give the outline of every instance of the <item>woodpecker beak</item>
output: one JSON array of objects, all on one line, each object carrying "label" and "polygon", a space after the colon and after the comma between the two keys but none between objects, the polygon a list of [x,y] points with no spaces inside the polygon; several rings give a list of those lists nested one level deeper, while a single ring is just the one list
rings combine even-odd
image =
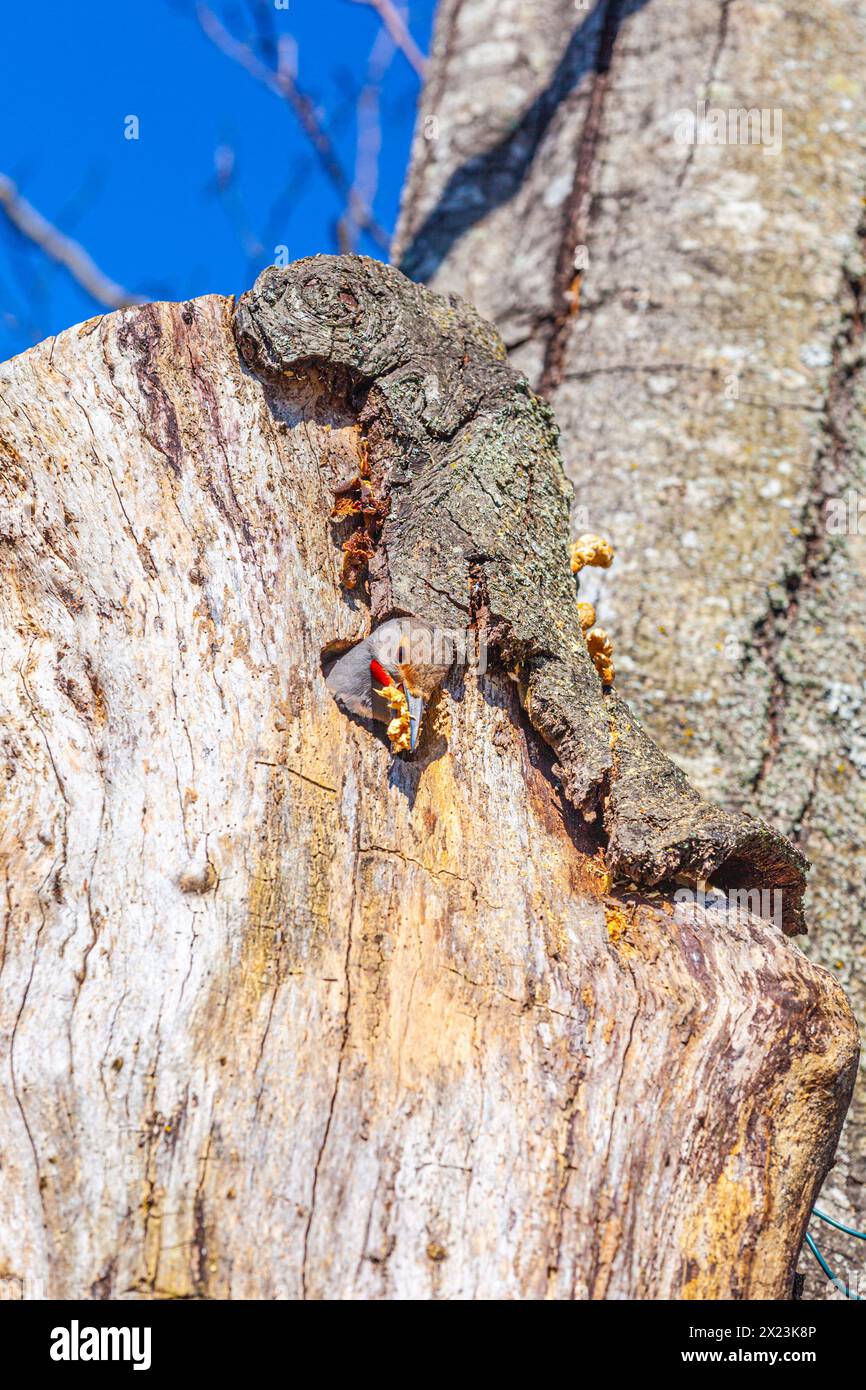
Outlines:
[{"label": "woodpecker beak", "polygon": [[423,698],[411,693],[405,681],[402,684],[408,707],[410,722],[410,752],[414,752],[420,728],[423,711]]}]

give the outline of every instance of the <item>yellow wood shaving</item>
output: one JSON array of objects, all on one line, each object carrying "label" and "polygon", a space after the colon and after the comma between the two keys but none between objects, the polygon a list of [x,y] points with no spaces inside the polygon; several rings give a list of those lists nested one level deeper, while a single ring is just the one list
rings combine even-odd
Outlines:
[{"label": "yellow wood shaving", "polygon": [[331,515],[332,520],[341,520],[349,516],[356,515],[362,511],[362,507],[360,502],[357,498],[350,495],[344,495],[336,498],[332,508]]},{"label": "yellow wood shaving", "polygon": [[403,689],[394,684],[375,691],[396,714],[387,727],[387,733],[393,753],[411,751],[411,729],[408,703]]},{"label": "yellow wood shaving", "polygon": [[571,571],[576,573],[586,566],[609,568],[614,558],[614,552],[609,542],[604,538],[587,532],[576,539],[570,548]]},{"label": "yellow wood shaving", "polygon": [[593,605],[587,602],[579,601],[577,606],[580,625],[584,634],[595,625],[596,619],[596,613]]},{"label": "yellow wood shaving", "polygon": [[615,673],[612,661],[613,649],[611,641],[607,633],[602,628],[594,627],[585,634],[589,651],[598,672],[604,684],[609,685],[613,683]]}]

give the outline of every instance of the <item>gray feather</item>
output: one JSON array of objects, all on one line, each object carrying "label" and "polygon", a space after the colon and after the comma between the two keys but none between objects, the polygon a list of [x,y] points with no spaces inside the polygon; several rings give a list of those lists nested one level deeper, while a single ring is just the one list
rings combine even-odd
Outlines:
[{"label": "gray feather", "polygon": [[362,717],[369,718],[372,714],[372,684],[370,668],[371,655],[367,641],[362,641],[343,655],[333,664],[326,678],[326,684],[338,703],[351,712]]}]

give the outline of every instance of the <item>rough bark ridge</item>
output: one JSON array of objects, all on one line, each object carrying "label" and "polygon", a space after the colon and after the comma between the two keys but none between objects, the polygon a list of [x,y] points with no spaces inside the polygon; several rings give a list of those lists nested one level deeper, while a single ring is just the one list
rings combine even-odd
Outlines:
[{"label": "rough bark ridge", "polygon": [[505,347],[472,308],[455,297],[445,300],[378,262],[359,257],[316,257],[283,270],[270,267],[240,303],[234,325],[247,362],[273,379],[308,364],[349,373],[364,395],[359,414],[366,429],[374,486],[387,510],[372,570],[371,605],[374,622],[400,611],[451,627],[473,620],[517,680],[530,722],[557,754],[556,772],[576,809],[601,813],[610,870],[648,887],[680,876],[778,892],[788,934],[801,930],[805,859],[769,827],[702,802],[676,767],[652,745],[621,699],[602,688],[581,634],[572,577],[567,564],[568,494],[550,410],[505,363]]},{"label": "rough bark ridge", "polygon": [[334,488],[359,469],[365,448],[349,381],[310,365],[265,383],[238,360],[229,302],[214,298],[127,310],[68,331],[0,368],[0,694],[4,774],[0,821],[0,1159],[0,1274],[29,1294],[164,1297],[783,1297],[815,1189],[831,1158],[855,1065],[856,1035],[840,988],[769,924],[723,904],[675,905],[661,892],[606,894],[594,835],[565,801],[505,676],[456,670],[414,761],[392,760],[380,738],[343,718],[327,694],[319,658],[327,643],[359,638],[370,624],[366,606],[339,586],[340,546],[329,521]]},{"label": "rough bark ridge", "polygon": [[[567,0],[442,0],[398,236],[397,259],[410,274],[472,299],[501,331],[516,366],[551,394],[567,473],[576,486],[574,528],[608,533],[619,551],[613,570],[590,577],[588,594],[615,641],[618,686],[656,741],[676,758],[699,791],[731,808],[760,812],[804,850],[814,865],[807,900],[812,953],[837,973],[866,1021],[866,975],[863,952],[866,741],[866,547],[856,504],[866,495],[863,194],[866,187],[866,6],[859,0],[801,9],[731,0],[597,4],[584,16]],[[866,1087],[860,1080],[824,1203],[843,1220],[866,1229]],[[674,132],[699,99],[724,112],[762,108],[782,137],[778,153],[754,144],[679,144]],[[823,1230],[823,1243],[841,1269],[857,1274],[859,1249],[844,1237]],[[844,532],[829,529],[825,503],[853,493],[853,514]],[[831,1289],[806,1255],[812,1294]]]}]

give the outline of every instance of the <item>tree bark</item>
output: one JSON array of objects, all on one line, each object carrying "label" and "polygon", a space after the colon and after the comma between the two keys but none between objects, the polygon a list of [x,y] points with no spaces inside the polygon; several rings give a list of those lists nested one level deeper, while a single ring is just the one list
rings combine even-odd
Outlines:
[{"label": "tree bark", "polygon": [[[681,765],[700,792],[730,809],[761,813],[813,861],[806,904],[813,935],[806,949],[844,982],[862,1025],[866,1015],[863,951],[866,737],[864,689],[866,560],[861,512],[866,489],[864,333],[864,225],[866,6],[853,0],[815,10],[703,0],[685,7],[672,0],[602,0],[585,14],[567,0],[442,0],[397,238],[397,259],[407,274],[469,297],[500,329],[514,362],[555,407],[566,470],[575,487],[573,529],[608,534],[619,552],[616,566],[592,576],[587,594],[615,641],[619,687],[657,742]],[[841,1220],[866,1229],[866,1090],[861,1077],[824,1201]],[[753,144],[678,144],[677,126],[698,101],[725,113],[762,107],[782,138],[777,152]],[[832,1262],[854,1273],[857,1252],[843,1235],[822,1232]],[[806,1256],[812,1296],[833,1291]],[[848,524],[833,527],[829,502],[844,504]]]},{"label": "tree bark", "polygon": [[[237,309],[219,298],[131,309],[74,328],[6,365],[0,374],[3,749],[2,866],[3,1117],[0,1273],[27,1292],[59,1297],[520,1298],[786,1297],[809,1208],[834,1150],[856,1065],[857,1033],[840,988],[768,922],[723,899],[677,903],[665,871],[716,871],[723,886],[745,863],[756,888],[784,880],[797,899],[799,859],[775,834],[738,813],[713,813],[647,739],[617,696],[604,696],[575,629],[565,553],[567,509],[549,413],[503,366],[504,348],[471,309],[411,287],[395,271],[353,258],[324,258],[265,275]],[[321,660],[393,608],[454,617],[494,649],[490,670],[456,667],[412,761],[391,758],[385,739],[342,715],[326,691]],[[367,587],[341,585],[345,529],[329,521],[334,493],[367,468],[382,505]],[[645,838],[635,863],[610,852],[621,826]],[[503,532],[488,537],[490,484]]]}]

